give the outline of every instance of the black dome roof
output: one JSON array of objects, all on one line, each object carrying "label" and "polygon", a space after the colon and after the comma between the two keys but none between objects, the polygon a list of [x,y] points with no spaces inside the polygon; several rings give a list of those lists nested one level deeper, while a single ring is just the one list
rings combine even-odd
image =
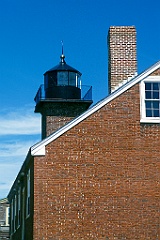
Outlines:
[{"label": "black dome roof", "polygon": [[66,71],[78,73],[80,75],[82,75],[79,71],[72,67],[67,64],[66,63],[64,59],[65,57],[63,54],[59,57],[61,58],[61,62],[57,65],[44,73],[44,75],[50,72],[57,71]]}]

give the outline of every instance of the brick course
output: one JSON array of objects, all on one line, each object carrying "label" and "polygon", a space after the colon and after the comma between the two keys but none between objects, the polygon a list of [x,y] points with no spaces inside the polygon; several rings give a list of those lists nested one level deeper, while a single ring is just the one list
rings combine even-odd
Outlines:
[{"label": "brick course", "polygon": [[46,148],[46,155],[43,157],[34,157],[34,240],[42,240],[96,239],[100,240],[113,239],[159,239],[159,190],[158,185],[159,181],[160,155],[159,149],[160,143],[160,124],[140,124],[140,114],[139,83],[112,101],[54,141],[49,144]]},{"label": "brick course", "polygon": [[160,76],[160,69],[158,69],[152,73],[151,76]]}]

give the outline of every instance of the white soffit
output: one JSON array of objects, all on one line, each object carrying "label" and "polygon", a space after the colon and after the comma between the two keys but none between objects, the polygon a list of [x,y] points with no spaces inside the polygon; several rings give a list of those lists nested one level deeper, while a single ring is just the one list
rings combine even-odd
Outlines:
[{"label": "white soffit", "polygon": [[110,95],[107,97],[103,99],[96,104],[85,112],[61,128],[40,142],[36,144],[31,147],[31,155],[34,156],[44,156],[45,154],[45,146],[49,144],[49,143],[53,141],[79,123],[97,111],[105,105],[120,95],[133,86],[139,82],[143,80],[159,68],[160,68],[160,61],[159,61],[153,65],[145,71],[135,77],[120,87]]}]

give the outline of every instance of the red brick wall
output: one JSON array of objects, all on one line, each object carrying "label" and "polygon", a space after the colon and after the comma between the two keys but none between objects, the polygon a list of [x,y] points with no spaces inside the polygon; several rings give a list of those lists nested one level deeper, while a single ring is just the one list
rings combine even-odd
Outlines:
[{"label": "red brick wall", "polygon": [[59,129],[59,128],[63,126],[67,123],[73,119],[73,117],[61,116],[46,116],[45,126],[46,130],[46,136],[48,136],[52,133]]},{"label": "red brick wall", "polygon": [[34,170],[35,177],[34,188],[35,193],[34,204],[35,208],[34,213],[34,240],[47,240],[96,239],[100,240],[113,239],[129,239],[133,240],[138,239],[159,239],[159,188],[158,188],[160,160],[160,125],[156,124],[140,124],[140,111],[139,86],[138,84],[108,104],[50,144],[46,148],[46,157],[35,157]]},{"label": "red brick wall", "polygon": [[160,68],[158,69],[151,74],[151,76],[160,76]]},{"label": "red brick wall", "polygon": [[66,100],[59,101],[54,100],[49,102],[47,100],[45,103],[45,101],[38,105],[36,112],[40,112],[42,115],[42,139],[46,138],[48,136],[52,133],[59,129],[59,128],[63,126],[74,118],[78,116],[88,109],[92,102],[90,101],[84,101],[80,100],[76,101],[71,100],[65,101]]}]

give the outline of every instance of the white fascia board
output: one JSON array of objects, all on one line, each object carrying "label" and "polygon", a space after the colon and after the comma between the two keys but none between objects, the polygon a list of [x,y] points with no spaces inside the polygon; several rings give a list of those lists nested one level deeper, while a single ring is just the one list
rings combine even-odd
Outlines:
[{"label": "white fascia board", "polygon": [[8,203],[8,199],[6,198],[2,198],[4,199],[0,199],[0,203]]},{"label": "white fascia board", "polygon": [[45,156],[45,145],[42,144],[42,146],[39,142],[39,144],[35,144],[35,145],[31,147],[31,155],[34,156]]},{"label": "white fascia board", "polygon": [[40,142],[31,147],[31,155],[34,156],[44,156],[45,154],[45,146],[56,139],[69,130],[73,127],[78,124],[91,115],[97,111],[105,105],[129,89],[136,84],[144,79],[148,76],[153,72],[159,68],[160,68],[160,61],[159,61],[148,69],[139,75],[129,81],[120,87],[110,95],[107,97],[103,99],[96,104],[85,112],[61,128]]}]

